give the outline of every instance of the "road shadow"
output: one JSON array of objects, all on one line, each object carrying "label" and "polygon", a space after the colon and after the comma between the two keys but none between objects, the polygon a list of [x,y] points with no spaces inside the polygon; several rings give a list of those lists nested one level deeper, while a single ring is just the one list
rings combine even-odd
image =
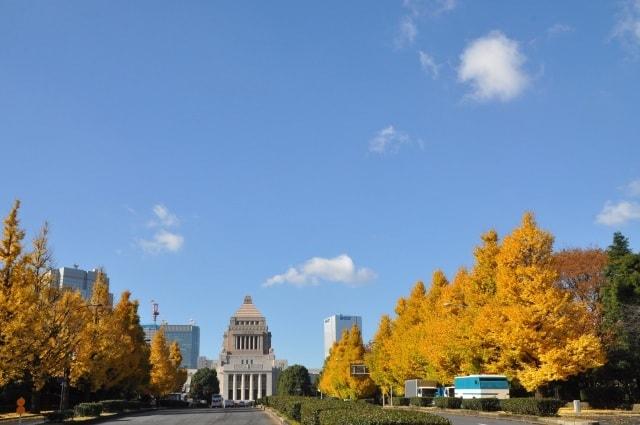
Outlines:
[{"label": "road shadow", "polygon": [[144,416],[168,416],[191,415],[200,415],[223,414],[230,413],[253,412],[261,412],[262,409],[250,407],[241,407],[237,408],[210,408],[202,409],[204,408],[182,409],[164,409],[148,412],[141,412],[137,414],[125,417],[110,419],[114,422],[124,422],[133,420],[135,416],[137,418]]}]

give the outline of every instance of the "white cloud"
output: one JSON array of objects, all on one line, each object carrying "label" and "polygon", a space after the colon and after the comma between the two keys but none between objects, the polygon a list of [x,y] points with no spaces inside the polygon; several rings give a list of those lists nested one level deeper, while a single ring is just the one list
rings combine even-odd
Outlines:
[{"label": "white cloud", "polygon": [[618,39],[625,47],[635,50],[640,48],[640,0],[628,0],[622,3],[622,7],[612,33],[613,37]]},{"label": "white cloud", "polygon": [[406,133],[396,130],[393,125],[384,128],[377,132],[375,136],[369,141],[369,151],[379,154],[390,153],[396,153],[402,145],[411,143],[411,139]]},{"label": "white cloud", "polygon": [[138,241],[138,244],[145,252],[155,254],[166,252],[178,252],[183,247],[184,241],[184,237],[179,234],[170,232],[164,229],[160,229],[155,234],[151,240],[146,240],[142,239]]},{"label": "white cloud", "polygon": [[640,179],[632,181],[630,183],[626,185],[625,190],[628,194],[630,196],[636,197],[640,196]]},{"label": "white cloud", "polygon": [[616,204],[608,201],[601,212],[596,216],[596,222],[608,226],[620,225],[632,220],[640,220],[640,204],[628,201],[622,201]]},{"label": "white cloud", "polygon": [[457,0],[403,0],[403,7],[409,10],[415,16],[426,14],[436,15],[453,10],[457,4]]},{"label": "white cloud", "polygon": [[169,211],[167,207],[161,204],[157,204],[153,206],[153,213],[156,217],[148,223],[150,227],[164,226],[167,227],[175,226],[179,224],[179,220],[177,216]]},{"label": "white cloud", "polygon": [[409,16],[405,16],[401,20],[398,33],[396,37],[395,42],[396,48],[402,48],[408,45],[413,44],[418,34],[418,30],[413,18]]},{"label": "white cloud", "polygon": [[427,53],[423,51],[419,51],[419,60],[422,68],[424,72],[431,75],[434,79],[438,77],[439,71],[438,66],[435,62],[433,58]]},{"label": "white cloud", "polygon": [[547,29],[547,35],[551,37],[552,36],[559,35],[565,33],[573,32],[574,28],[571,26],[566,24],[556,23]]},{"label": "white cloud", "polygon": [[492,31],[487,36],[479,38],[471,42],[460,56],[461,62],[458,72],[458,77],[461,82],[470,84],[472,88],[471,98],[480,101],[487,101],[497,99],[503,101],[508,101],[518,96],[527,87],[529,79],[522,66],[527,58],[520,52],[517,41],[507,38],[501,31]]},{"label": "white cloud", "polygon": [[376,275],[374,271],[365,267],[357,268],[351,258],[347,254],[343,254],[334,258],[313,257],[301,265],[289,268],[285,273],[276,275],[271,277],[264,282],[262,286],[269,287],[286,283],[300,287],[318,285],[322,282],[332,282],[345,284],[350,286],[354,286],[368,282],[376,278]]}]

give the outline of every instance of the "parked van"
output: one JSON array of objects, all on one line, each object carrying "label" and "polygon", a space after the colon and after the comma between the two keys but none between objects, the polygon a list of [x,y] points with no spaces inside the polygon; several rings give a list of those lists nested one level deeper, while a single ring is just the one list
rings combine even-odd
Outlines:
[{"label": "parked van", "polygon": [[459,376],[454,378],[454,388],[455,397],[468,398],[494,398],[505,399],[509,398],[509,384],[505,375],[469,375],[467,376]]}]

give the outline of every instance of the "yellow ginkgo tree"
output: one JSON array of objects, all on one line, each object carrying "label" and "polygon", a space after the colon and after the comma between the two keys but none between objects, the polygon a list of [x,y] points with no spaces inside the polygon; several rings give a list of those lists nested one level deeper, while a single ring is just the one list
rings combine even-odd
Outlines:
[{"label": "yellow ginkgo tree", "polygon": [[533,214],[527,212],[522,219],[521,225],[504,238],[496,259],[496,295],[490,307],[491,333],[499,348],[499,354],[491,368],[518,379],[528,391],[538,390],[554,381],[563,380],[586,370],[604,364],[604,355],[600,340],[595,329],[589,329],[582,325],[590,322],[588,312],[583,304],[575,301],[570,294],[556,285],[557,276],[552,257],[553,236],[537,226]]}]

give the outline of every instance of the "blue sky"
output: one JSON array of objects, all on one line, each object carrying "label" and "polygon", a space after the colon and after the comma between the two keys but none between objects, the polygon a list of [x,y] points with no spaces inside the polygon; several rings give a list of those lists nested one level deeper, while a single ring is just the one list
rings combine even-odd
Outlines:
[{"label": "blue sky", "polygon": [[460,265],[469,265],[480,234],[494,226],[502,235],[517,225],[524,210],[534,210],[541,225],[556,234],[556,248],[606,246],[615,230],[622,230],[640,249],[640,1],[544,1],[538,2],[435,0],[320,2],[0,0],[0,155],[5,182],[0,188],[0,206],[7,212],[14,198],[23,200],[22,221],[31,234],[45,219],[51,223],[53,248],[58,266],[106,267],[115,293],[129,288],[140,301],[143,322],[150,322],[150,299],[160,302],[161,319],[180,324],[193,318],[201,327],[201,354],[217,358],[228,318],[249,293],[269,321],[277,356],[312,367],[323,364],[322,319],[334,313],[362,314],[365,339],[371,338],[381,314],[392,312],[397,298],[406,294],[414,283],[441,267],[450,277]]}]

